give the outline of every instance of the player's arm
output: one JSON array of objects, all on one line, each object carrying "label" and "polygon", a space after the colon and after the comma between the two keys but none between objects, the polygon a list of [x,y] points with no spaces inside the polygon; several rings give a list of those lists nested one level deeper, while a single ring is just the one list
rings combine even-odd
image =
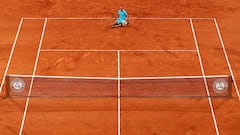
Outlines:
[{"label": "player's arm", "polygon": [[118,15],[117,19],[120,17],[119,10],[118,11]]},{"label": "player's arm", "polygon": [[128,14],[126,10],[124,10],[126,17],[126,21],[128,18]]}]

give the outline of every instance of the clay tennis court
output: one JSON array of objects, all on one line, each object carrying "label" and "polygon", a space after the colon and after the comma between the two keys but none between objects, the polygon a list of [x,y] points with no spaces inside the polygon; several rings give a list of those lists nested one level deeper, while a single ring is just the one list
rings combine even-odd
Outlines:
[{"label": "clay tennis court", "polygon": [[[0,71],[1,75],[0,126],[1,133],[8,135],[57,134],[127,135],[131,134],[144,135],[167,135],[171,134],[192,135],[198,134],[223,135],[240,134],[240,117],[239,84],[239,56],[238,45],[240,41],[237,36],[239,10],[237,10],[237,3],[231,2],[223,4],[218,1],[193,3],[186,1],[169,3],[165,1],[147,1],[143,2],[131,1],[105,1],[105,6],[99,1],[85,2],[87,1],[75,2],[71,1],[61,2],[45,1],[11,5],[3,8],[4,15],[0,26],[2,38],[0,52],[1,61]],[[114,14],[120,4],[124,4],[129,12],[129,26],[122,28],[113,29],[111,25],[115,18]],[[213,82],[217,79],[225,79],[228,83],[228,89],[220,94],[213,89]],[[24,91],[17,92],[11,89],[10,83],[15,78],[19,78],[25,81],[26,85]],[[16,13],[6,13],[14,7]],[[225,7],[225,17],[221,8]],[[138,12],[141,8],[145,12]],[[156,5],[161,4],[161,8]]]}]

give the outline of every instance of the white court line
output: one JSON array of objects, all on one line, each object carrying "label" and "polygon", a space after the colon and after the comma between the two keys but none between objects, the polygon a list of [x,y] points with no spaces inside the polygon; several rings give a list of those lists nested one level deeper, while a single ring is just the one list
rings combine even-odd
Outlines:
[{"label": "white court line", "polygon": [[[132,20],[187,20],[191,19],[202,20],[212,20],[215,18],[206,18],[202,17],[190,18],[185,17],[179,18],[175,17],[177,18],[171,17],[173,18],[169,17],[171,18],[167,17],[168,18],[159,17],[130,17],[127,19]],[[49,17],[46,19],[53,20],[112,20],[117,18],[111,17]],[[44,19],[47,17],[41,18],[43,17],[24,17],[24,19],[34,19],[32,20],[39,19]]]},{"label": "white court line", "polygon": [[220,32],[217,21],[216,22],[216,18],[214,18],[214,22],[218,33],[218,36],[220,40],[224,54],[228,65],[229,71],[230,69],[230,74],[231,74],[234,86],[239,100],[240,100],[240,95],[239,91],[235,78],[232,68],[230,63],[229,58],[227,54],[225,46]]},{"label": "white court line", "polygon": [[[97,80],[99,79],[110,80],[142,80],[161,79],[203,79],[204,77],[207,78],[211,79],[212,78],[228,78],[231,76],[227,75],[216,75],[200,76],[167,76],[151,77],[126,77],[122,78],[106,77],[91,77],[75,76],[54,76],[38,75],[34,75],[34,79],[35,78],[39,78],[54,79],[82,79]],[[11,77],[28,78],[32,78],[33,76],[33,75],[28,75],[12,74],[8,74],[7,76]]]},{"label": "white court line", "polygon": [[121,76],[120,65],[120,51],[118,51],[118,135],[121,135],[121,84],[120,80]]},{"label": "white court line", "polygon": [[39,20],[47,18],[49,20],[113,20],[117,18],[112,17],[47,17],[49,18],[45,17],[41,18],[43,17],[24,17],[24,19],[29,20],[37,20],[41,19]]},{"label": "white court line", "polygon": [[92,49],[41,49],[42,52],[119,52],[117,51],[124,52],[197,52],[197,50],[149,50],[151,49],[147,50],[143,50],[145,49],[141,50],[140,49],[134,50],[124,50],[126,49],[122,50],[113,50],[115,49],[110,50]]},{"label": "white court line", "polygon": [[22,135],[22,133],[25,121],[28,108],[30,98],[28,97],[30,97],[33,85],[34,77],[36,73],[37,66],[40,54],[40,51],[42,44],[45,31],[47,22],[47,19],[45,19],[43,28],[41,36],[38,50],[34,66],[33,74],[30,85],[28,95],[27,101],[26,102],[23,116],[20,129],[19,134],[20,135]]},{"label": "white court line", "polygon": [[219,130],[215,114],[213,107],[211,97],[210,99],[210,94],[207,81],[205,75],[206,77],[202,61],[201,56],[199,49],[199,46],[197,41],[196,34],[194,28],[194,26],[191,18],[190,21],[191,26],[194,39],[194,40],[198,54],[199,61],[201,69],[202,75],[204,76],[203,80],[204,79],[205,86],[208,98],[209,104],[211,111],[212,116],[215,128],[216,134],[217,135],[219,135]]},{"label": "white court line", "polygon": [[[111,77],[92,77],[76,76],[51,76],[39,75],[35,75],[34,74],[34,78],[39,78],[54,79],[83,79],[96,80],[94,79],[99,80],[97,79],[101,80],[99,79],[112,80],[117,80],[117,78]],[[12,74],[7,75],[10,77],[28,78],[29,78],[33,77],[32,75],[22,75]]]},{"label": "white court line", "polygon": [[202,20],[211,20],[214,18],[156,18],[158,17],[154,18],[155,17],[149,18],[144,18],[132,17],[134,18],[129,18],[131,21],[131,19],[134,20],[187,20],[191,19]]},{"label": "white court line", "polygon": [[15,48],[19,34],[22,26],[23,20],[22,18],[21,18],[18,28],[14,41],[10,54],[7,65],[5,69],[5,70],[2,80],[0,88],[0,94],[2,91],[3,87],[6,77],[8,71],[12,58]]}]

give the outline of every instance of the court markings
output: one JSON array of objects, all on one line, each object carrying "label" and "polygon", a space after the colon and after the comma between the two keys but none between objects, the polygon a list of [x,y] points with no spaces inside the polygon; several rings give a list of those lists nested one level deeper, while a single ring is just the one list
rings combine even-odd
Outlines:
[{"label": "court markings", "polygon": [[120,80],[121,76],[121,72],[120,68],[121,70],[120,65],[120,51],[118,51],[118,135],[121,135],[121,84]]},{"label": "court markings", "polygon": [[[23,19],[28,19],[32,20],[33,18],[33,20],[38,19],[43,19],[47,18],[49,20],[114,20],[117,18],[111,17],[42,17],[44,18],[40,17],[23,17]],[[174,18],[175,17],[171,18],[167,18],[155,17],[130,17],[127,19],[132,20],[187,20],[191,19],[202,20],[212,20],[215,18],[203,18],[199,17],[195,18],[176,18],[178,17]]]},{"label": "court markings", "polygon": [[28,97],[30,97],[33,85],[34,77],[35,76],[37,67],[40,54],[40,52],[42,44],[45,31],[47,22],[47,19],[45,19],[43,28],[41,36],[38,50],[34,66],[33,74],[30,84],[28,95],[27,101],[26,102],[23,116],[20,129],[19,131],[19,135],[22,135],[23,130],[25,121],[28,108],[30,98]]},{"label": "court markings", "polygon": [[212,101],[211,99],[209,90],[207,80],[205,76],[206,76],[205,73],[202,61],[201,56],[199,49],[199,47],[195,31],[194,26],[192,20],[193,19],[190,19],[190,23],[192,30],[193,35],[195,44],[196,46],[197,51],[200,65],[202,74],[204,76],[203,80],[204,78],[205,88],[207,93],[209,104],[211,111],[212,116],[215,128],[216,134],[217,135],[219,135],[219,131],[217,122],[213,106]]},{"label": "court markings", "polygon": [[[44,32],[46,28],[46,24],[48,19],[54,19],[52,20],[59,19],[83,19],[87,20],[104,19],[116,19],[114,18],[21,18],[18,28],[17,33],[15,37],[12,49],[10,55],[9,60],[8,58],[8,63],[6,67],[3,79],[6,77],[7,73],[12,57],[17,41],[19,33],[20,33],[21,27],[24,19],[43,19],[45,20],[41,38],[39,48],[37,57],[35,63],[33,76],[32,77],[31,85],[30,89],[32,87],[33,83],[33,80],[35,76],[37,65],[38,58],[41,51],[41,47],[44,35]],[[230,70],[234,83],[239,99],[240,99],[239,90],[238,92],[237,84],[235,79],[234,74],[231,68],[230,62],[228,58],[224,43],[223,42],[222,38],[217,22],[215,18],[130,18],[128,19],[150,20],[190,20],[191,24],[193,19],[208,20],[214,20],[215,25],[218,32],[219,37],[224,51],[225,56],[227,60],[228,66]],[[26,104],[23,117],[21,126],[19,134],[20,135],[22,134],[24,123],[26,117],[27,109],[29,103],[29,99],[28,97]],[[183,52],[187,51],[192,52],[196,52],[200,54],[200,53],[198,49],[196,50],[135,50],[138,51],[172,51]],[[200,64],[202,68],[204,80],[206,80],[206,77],[204,71],[203,66],[204,65]],[[4,80],[3,80],[1,84],[0,91],[1,93],[2,89]],[[216,126],[217,123],[215,122],[216,133],[219,134],[218,129],[216,128],[217,124]],[[195,39],[195,43],[197,43],[195,32],[194,31]],[[76,50],[79,51],[92,51],[90,50]],[[118,75],[118,81],[120,84],[120,78]],[[124,51],[135,51],[133,50],[121,50]],[[51,50],[43,49],[46,51],[53,51]],[[120,134],[120,129],[118,129],[118,134]],[[31,94],[31,89],[29,90],[29,94]],[[107,51],[112,51],[114,50],[104,50]],[[120,120],[118,125],[119,127],[120,125]],[[94,51],[100,51],[98,50],[91,50]],[[119,50],[115,50],[113,51],[118,51],[119,54]],[[214,113],[212,107],[212,113]],[[210,101],[212,100],[210,99],[209,99]],[[117,116],[120,117],[120,115]],[[193,28],[193,23],[192,26]],[[201,61],[201,56],[200,59]],[[207,83],[206,81],[204,82]],[[119,90],[120,92],[120,87]],[[120,105],[119,108],[120,110]]]},{"label": "court markings", "polygon": [[150,49],[146,50],[142,49],[144,50],[138,49],[134,50],[130,49],[116,50],[112,49],[111,51],[111,49],[107,50],[103,49],[41,49],[41,52],[119,52],[117,51],[124,52],[197,52],[197,50],[173,50],[169,49],[163,50],[164,49],[156,50],[152,50]]},{"label": "court markings", "polygon": [[225,46],[220,32],[218,24],[216,18],[214,18],[214,22],[216,27],[220,42],[221,42],[222,48],[227,62],[229,70],[230,70],[230,73],[232,77],[234,86],[238,97],[238,100],[240,100],[240,95],[236,80],[233,72],[232,69],[229,59],[229,58],[227,54]]},{"label": "court markings", "polygon": [[22,26],[23,20],[23,19],[22,17],[19,23],[18,29],[14,40],[12,48],[10,54],[7,64],[5,70],[2,80],[0,88],[0,94],[2,91],[3,87],[6,77],[8,71],[12,58],[15,48],[19,34]]},{"label": "court markings", "polygon": [[[35,78],[39,78],[54,79],[78,79],[95,80],[99,79],[110,80],[143,80],[160,79],[203,79],[204,77],[208,79],[215,78],[226,78],[231,77],[228,75],[215,75],[199,76],[195,75],[189,76],[159,76],[153,77],[155,76],[147,77],[116,77],[118,78],[112,77],[99,77],[75,76],[59,76],[41,75],[34,75]],[[7,76],[12,77],[27,78],[31,78],[34,76],[32,75],[14,74],[8,74]],[[119,67],[118,67],[120,70],[120,64]],[[118,62],[120,63],[120,61]]]}]

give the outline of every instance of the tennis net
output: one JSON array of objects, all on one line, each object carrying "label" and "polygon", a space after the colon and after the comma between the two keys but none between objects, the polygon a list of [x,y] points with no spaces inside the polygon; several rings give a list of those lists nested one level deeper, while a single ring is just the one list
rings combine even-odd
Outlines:
[{"label": "tennis net", "polygon": [[7,96],[12,97],[120,97],[155,97],[231,97],[232,81],[231,76],[227,75],[205,76],[186,76],[164,77],[137,77],[119,78],[97,77],[79,77],[57,76],[43,76],[13,75],[7,75],[6,81],[7,87]]}]

